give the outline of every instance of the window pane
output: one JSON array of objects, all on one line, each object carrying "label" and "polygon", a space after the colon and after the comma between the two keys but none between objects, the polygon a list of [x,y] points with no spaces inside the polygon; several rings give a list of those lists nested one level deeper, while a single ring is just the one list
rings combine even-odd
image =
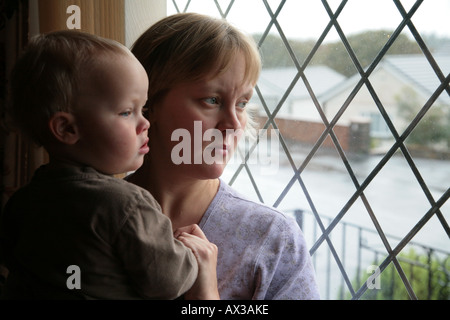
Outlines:
[{"label": "window pane", "polygon": [[[404,0],[330,1],[254,0],[217,1],[192,0],[188,1],[168,1],[168,14],[175,13],[178,9],[223,17],[256,39],[262,53],[264,66],[253,100],[261,127],[270,132],[254,150],[245,166],[237,156],[228,167],[222,177],[235,188],[255,200],[263,201],[297,217],[310,245],[323,297],[327,299],[409,299],[439,299],[449,284],[443,274],[448,271],[449,237],[450,139],[450,94],[449,83],[450,61],[450,30],[447,25],[450,12],[450,3],[445,0],[426,1]],[[377,270],[381,271],[378,283],[366,281]],[[419,279],[424,283],[435,283],[431,291],[421,285]],[[343,273],[352,281],[349,287],[344,281]],[[241,145],[242,154],[253,148]],[[332,250],[338,254],[333,258]]]}]

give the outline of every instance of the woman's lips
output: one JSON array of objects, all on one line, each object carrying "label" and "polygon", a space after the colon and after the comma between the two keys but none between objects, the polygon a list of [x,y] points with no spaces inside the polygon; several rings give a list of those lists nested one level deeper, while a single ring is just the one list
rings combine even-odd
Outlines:
[{"label": "woman's lips", "polygon": [[206,151],[207,149],[209,153],[213,156],[221,155],[221,157],[227,157],[229,154],[231,147],[225,144],[221,145],[210,145],[204,150]]}]

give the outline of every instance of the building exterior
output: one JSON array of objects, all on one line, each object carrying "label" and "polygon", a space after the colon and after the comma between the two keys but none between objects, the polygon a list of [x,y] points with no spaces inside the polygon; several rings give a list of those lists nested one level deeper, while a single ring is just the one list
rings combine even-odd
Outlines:
[{"label": "building exterior", "polygon": [[[418,112],[434,92],[440,86],[440,81],[424,55],[393,55],[384,58],[370,76],[370,82],[377,96],[398,132],[402,132],[412,119],[405,119],[399,109],[402,101],[409,101]],[[366,117],[370,119],[371,125],[371,136],[377,138],[388,138],[392,136],[374,100],[367,87],[363,85],[338,122],[342,124],[348,123],[356,117]],[[328,118],[333,117],[342,106],[360,79],[360,75],[356,75],[339,84],[320,98]],[[444,74],[448,74],[450,70],[450,55],[435,55],[436,61]],[[450,96],[445,90],[435,102],[434,106],[450,106]]]},{"label": "building exterior", "polygon": [[[367,124],[370,124],[369,136],[380,141],[386,141],[389,145],[394,138],[380,111],[381,106],[385,109],[392,123],[399,134],[403,132],[412,119],[408,119],[402,111],[402,104],[408,104],[417,113],[424,105],[441,83],[436,73],[424,55],[392,55],[385,57],[373,71],[370,76],[370,83],[381,105],[377,105],[367,86],[363,84],[355,96],[350,98],[352,92],[362,77],[358,74],[348,78],[325,66],[308,66],[305,70],[304,74],[311,88],[311,93],[306,87],[301,76],[292,88],[292,82],[298,74],[297,68],[280,68],[263,70],[258,85],[259,89],[270,112],[277,112],[276,117],[279,124],[281,133],[288,137],[295,137],[295,141],[301,141],[302,132],[307,142],[313,142],[318,136],[306,138],[304,128],[309,122],[312,127],[322,126],[325,131],[325,125],[314,101],[315,98],[329,123],[330,123],[343,106],[347,105],[346,109],[340,116],[335,128],[345,150],[352,138],[351,129],[359,131],[358,126],[364,126],[363,132],[367,132]],[[450,49],[446,49],[435,54],[434,58],[442,73],[446,76],[450,71],[450,53]],[[449,89],[443,91],[431,108],[442,108],[450,113],[450,98]],[[259,114],[263,117],[267,116],[265,111],[261,107]],[[277,109],[281,99],[285,99],[282,106]],[[370,140],[365,137],[360,138],[370,144]],[[347,133],[343,134],[345,126],[349,128]],[[289,90],[289,95],[285,94]],[[299,128],[300,123],[303,128]]]}]

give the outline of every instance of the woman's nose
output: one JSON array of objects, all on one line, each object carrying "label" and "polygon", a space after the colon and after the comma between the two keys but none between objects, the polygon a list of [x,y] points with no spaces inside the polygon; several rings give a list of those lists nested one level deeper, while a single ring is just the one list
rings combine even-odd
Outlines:
[{"label": "woman's nose", "polygon": [[235,106],[234,105],[232,106],[228,106],[222,109],[221,113],[221,117],[219,122],[218,129],[222,131],[225,130],[230,129],[237,130],[242,129],[241,117],[238,113]]}]

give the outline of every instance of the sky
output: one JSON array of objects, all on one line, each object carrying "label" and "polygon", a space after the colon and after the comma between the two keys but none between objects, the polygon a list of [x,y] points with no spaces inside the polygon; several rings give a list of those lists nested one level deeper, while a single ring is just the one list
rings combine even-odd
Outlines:
[{"label": "sky", "polygon": [[[338,18],[339,25],[347,35],[369,30],[389,29],[394,31],[402,20],[402,16],[392,0],[349,0]],[[278,21],[286,36],[292,39],[318,39],[330,20],[324,6],[320,0],[287,0],[279,14]],[[424,0],[412,19],[417,30],[422,34],[434,34],[438,36],[445,36],[450,38],[450,0]],[[270,21],[270,16],[262,0],[236,0],[227,17],[228,21],[245,32],[251,34],[264,32]],[[191,0],[188,10],[206,14],[220,16],[213,0]],[[400,0],[407,13],[417,0]],[[268,0],[272,13],[276,11],[282,1],[278,0]],[[328,0],[329,6],[333,12],[340,6],[341,0]],[[324,41],[333,41],[339,38],[334,27]],[[231,0],[217,0],[225,12]],[[172,1],[168,0],[168,15],[176,12]],[[187,0],[177,0],[177,4],[181,11],[185,8]],[[270,31],[275,31],[274,26]]]}]

